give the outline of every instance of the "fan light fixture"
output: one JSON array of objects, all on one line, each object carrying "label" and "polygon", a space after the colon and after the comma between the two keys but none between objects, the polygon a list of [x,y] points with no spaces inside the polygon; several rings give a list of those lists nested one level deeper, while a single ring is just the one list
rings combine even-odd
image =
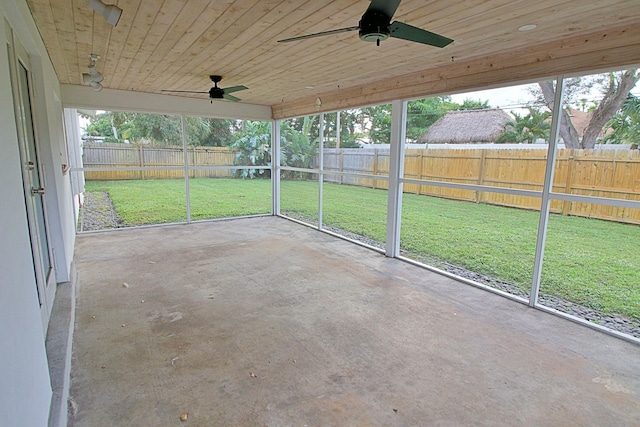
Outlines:
[{"label": "fan light fixture", "polygon": [[88,0],[88,4],[90,8],[99,13],[105,18],[108,23],[115,27],[118,23],[121,16],[123,10],[114,5],[108,5],[104,4],[102,0]]},{"label": "fan light fixture", "polygon": [[97,61],[100,57],[94,54],[90,54],[89,57],[90,58],[89,73],[83,73],[83,84],[91,85],[94,91],[99,92],[104,88],[101,84],[103,80],[103,75],[97,71],[96,66]]}]

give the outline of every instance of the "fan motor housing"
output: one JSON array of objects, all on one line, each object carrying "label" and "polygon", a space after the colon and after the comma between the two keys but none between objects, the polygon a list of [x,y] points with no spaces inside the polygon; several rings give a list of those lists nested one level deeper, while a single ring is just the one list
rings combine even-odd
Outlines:
[{"label": "fan motor housing", "polygon": [[223,99],[224,91],[223,89],[219,88],[216,86],[217,87],[212,87],[209,92],[209,97],[212,99]]},{"label": "fan motor housing", "polygon": [[386,40],[390,34],[390,22],[391,18],[382,13],[375,11],[367,11],[362,17],[359,24],[359,36],[361,40],[369,42],[377,42]]}]

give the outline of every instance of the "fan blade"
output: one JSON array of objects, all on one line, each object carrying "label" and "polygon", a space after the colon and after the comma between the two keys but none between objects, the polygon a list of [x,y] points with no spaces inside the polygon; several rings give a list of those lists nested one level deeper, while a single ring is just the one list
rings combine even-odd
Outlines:
[{"label": "fan blade", "polygon": [[300,40],[328,35],[335,34],[352,31],[359,30],[359,26],[353,26],[355,27],[350,27],[339,29],[333,30],[317,33],[306,35],[290,38],[288,39],[278,40],[278,42],[290,42]]},{"label": "fan blade", "polygon": [[390,37],[402,39],[434,46],[442,48],[453,42],[453,40],[443,36],[401,22],[395,21],[390,25]]},{"label": "fan blade", "polygon": [[224,95],[223,93],[223,98],[227,100],[236,102],[240,101],[240,99],[236,97],[225,93]]},{"label": "fan blade", "polygon": [[228,94],[234,92],[248,89],[248,87],[240,85],[241,86],[237,86],[226,88],[223,89],[224,94]]},{"label": "fan blade", "polygon": [[365,13],[372,11],[379,12],[385,14],[391,20],[396,11],[400,4],[401,0],[372,0],[370,5]]},{"label": "fan blade", "polygon": [[206,91],[203,92],[199,91],[193,91],[175,90],[161,90],[161,92],[171,92],[188,93],[203,94],[207,94],[210,92]]}]

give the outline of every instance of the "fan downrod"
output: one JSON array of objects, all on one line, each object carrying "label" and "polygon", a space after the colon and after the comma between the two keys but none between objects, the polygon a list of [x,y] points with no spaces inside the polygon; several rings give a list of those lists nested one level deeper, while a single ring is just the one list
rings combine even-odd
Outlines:
[{"label": "fan downrod", "polygon": [[211,99],[223,99],[224,95],[224,90],[218,87],[218,83],[222,80],[222,76],[218,75],[210,75],[210,78],[213,83],[214,81],[214,87],[210,88],[209,95]]}]

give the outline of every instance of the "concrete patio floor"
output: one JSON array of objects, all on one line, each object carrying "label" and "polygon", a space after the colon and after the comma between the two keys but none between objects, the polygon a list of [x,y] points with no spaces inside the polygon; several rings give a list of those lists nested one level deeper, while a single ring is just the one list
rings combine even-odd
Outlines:
[{"label": "concrete patio floor", "polygon": [[640,425],[640,347],[383,255],[275,216],[82,235],[78,237],[75,256],[78,280],[71,390],[71,426],[380,426],[483,425],[588,426]]}]

